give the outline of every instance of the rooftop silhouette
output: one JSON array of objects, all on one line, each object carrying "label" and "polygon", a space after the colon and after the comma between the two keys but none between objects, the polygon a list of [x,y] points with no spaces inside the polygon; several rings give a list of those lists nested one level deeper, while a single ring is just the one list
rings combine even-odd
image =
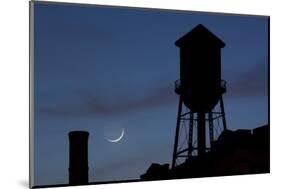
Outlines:
[{"label": "rooftop silhouette", "polygon": [[270,173],[270,154],[269,125],[265,125],[251,130],[242,129],[234,131],[229,130],[223,131],[216,142],[215,140],[213,147],[210,152],[205,153],[203,156],[198,156],[186,159],[185,162],[170,170],[168,164],[161,165],[154,162],[148,169],[147,172],[140,176],[141,180],[153,180],[172,179],[187,178],[206,177],[215,176],[238,175],[247,174]]}]

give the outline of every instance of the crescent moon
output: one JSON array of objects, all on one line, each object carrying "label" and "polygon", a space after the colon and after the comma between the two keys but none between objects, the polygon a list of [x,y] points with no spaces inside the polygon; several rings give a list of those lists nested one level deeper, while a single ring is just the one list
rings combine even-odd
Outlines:
[{"label": "crescent moon", "polygon": [[107,138],[108,141],[114,143],[119,141],[123,138],[124,134],[124,128],[122,128],[122,131],[120,136],[116,139],[109,139]]}]

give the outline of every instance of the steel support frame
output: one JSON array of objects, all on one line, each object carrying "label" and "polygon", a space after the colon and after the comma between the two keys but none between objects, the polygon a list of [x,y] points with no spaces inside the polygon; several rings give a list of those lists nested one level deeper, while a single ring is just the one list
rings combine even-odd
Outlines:
[{"label": "steel support frame", "polygon": [[[175,168],[177,165],[177,159],[182,158],[183,158],[187,159],[192,157],[195,151],[196,152],[198,156],[198,141],[195,147],[194,145],[194,139],[193,135],[195,134],[193,133],[195,125],[197,128],[198,124],[198,119],[193,116],[198,113],[196,113],[191,111],[187,108],[187,112],[183,112],[183,106],[185,107],[183,103],[183,98],[181,94],[179,98],[178,112],[176,126],[175,137],[174,142],[173,157],[172,164],[172,168]],[[209,123],[208,124],[209,128],[209,132],[210,148],[205,147],[205,150],[210,150],[215,139],[214,136],[214,120],[222,118],[223,127],[223,131],[227,129],[226,122],[224,107],[223,99],[222,96],[219,100],[219,105],[220,111],[211,111],[206,113],[208,117],[204,120]],[[180,137],[186,137],[186,147],[184,148],[179,149],[179,143]],[[181,136],[181,127],[187,127],[189,128],[184,128],[189,131],[188,132],[186,136]],[[183,121],[188,121],[187,124],[183,124]]]}]

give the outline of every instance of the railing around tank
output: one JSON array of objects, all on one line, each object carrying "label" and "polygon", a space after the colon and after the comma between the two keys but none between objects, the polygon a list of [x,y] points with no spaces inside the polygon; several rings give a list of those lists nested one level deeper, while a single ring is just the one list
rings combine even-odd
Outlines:
[{"label": "railing around tank", "polygon": [[223,94],[224,93],[226,92],[226,81],[225,80],[221,80],[221,86],[220,86]]},{"label": "railing around tank", "polygon": [[181,91],[182,87],[181,82],[180,80],[176,80],[175,83],[175,91],[177,94],[181,94],[181,93],[182,89]]},{"label": "railing around tank", "polygon": [[[182,85],[180,80],[181,79],[175,81],[175,91],[177,94],[181,94],[182,92]],[[221,80],[220,86],[221,88],[221,92],[224,93],[226,92],[226,81],[225,80]]]}]

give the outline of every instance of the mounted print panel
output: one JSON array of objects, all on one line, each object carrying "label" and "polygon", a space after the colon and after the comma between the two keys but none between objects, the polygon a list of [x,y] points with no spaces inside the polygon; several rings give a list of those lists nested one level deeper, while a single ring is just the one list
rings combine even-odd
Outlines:
[{"label": "mounted print panel", "polygon": [[30,95],[31,101],[30,112],[30,188],[141,181],[266,173],[270,173],[269,78],[269,16],[262,16],[152,9],[62,3],[32,2],[30,4]]}]

